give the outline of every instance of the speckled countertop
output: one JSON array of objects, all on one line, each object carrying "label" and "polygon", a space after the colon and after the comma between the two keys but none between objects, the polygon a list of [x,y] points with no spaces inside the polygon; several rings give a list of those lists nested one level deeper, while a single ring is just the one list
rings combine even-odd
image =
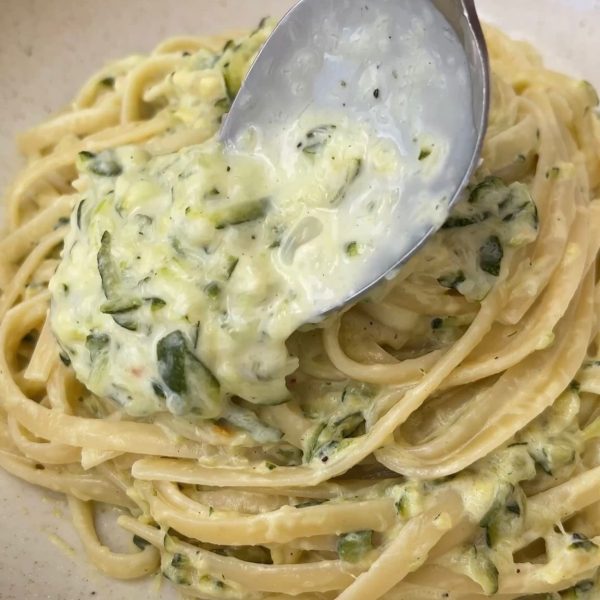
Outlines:
[{"label": "speckled countertop", "polygon": [[[0,190],[8,184],[20,164],[12,143],[16,133],[39,121],[66,104],[89,75],[109,60],[131,53],[149,50],[164,37],[177,34],[208,33],[253,26],[264,15],[281,15],[293,0],[55,0],[0,0]],[[59,497],[20,482],[0,471],[0,600],[129,600],[173,597],[163,585],[161,589],[153,582],[111,582],[87,565],[78,541],[69,524],[67,508]],[[477,0],[482,15],[513,33],[536,43],[553,67],[574,72],[600,85],[598,58],[600,51],[600,0]]]}]

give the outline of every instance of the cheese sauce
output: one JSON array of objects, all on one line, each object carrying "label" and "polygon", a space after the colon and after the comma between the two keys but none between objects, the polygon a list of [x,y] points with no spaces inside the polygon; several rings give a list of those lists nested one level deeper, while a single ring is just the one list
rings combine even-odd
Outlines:
[{"label": "cheese sauce", "polygon": [[[453,97],[469,100],[467,67],[457,41],[451,40],[448,57],[426,53],[427,12],[404,41],[406,54],[396,61],[382,45],[393,82],[404,72],[404,80],[384,90],[378,85],[380,66],[365,61],[339,82],[340,100],[350,84],[372,103],[375,124],[392,116],[396,121],[383,131],[332,106],[306,112],[276,134],[250,125],[233,148],[221,145],[216,139],[163,156],[153,156],[147,148],[125,147],[95,155],[84,151],[79,158],[81,198],[73,214],[60,266],[52,282],[52,328],[79,378],[93,393],[113,399],[131,415],[146,416],[163,410],[206,418],[219,417],[226,397],[239,396],[253,403],[276,404],[289,399],[285,378],[297,368],[297,360],[287,352],[285,341],[301,325],[315,321],[387,270],[414,242],[410,236],[444,222],[457,166],[450,156],[450,140],[457,137],[453,110],[434,106],[439,118],[429,130],[421,99],[439,72],[439,61],[450,61],[456,68],[456,77],[435,82],[443,88],[455,86]],[[194,86],[210,96],[211,111],[220,106],[212,97],[239,85],[240,74],[231,70],[241,54],[245,66],[265,35],[250,37],[252,47],[225,48],[222,59],[210,68],[205,52],[200,58],[204,86]],[[365,43],[389,25],[376,19],[372,25],[343,35],[339,52],[354,58]],[[193,120],[189,89],[173,113]],[[195,77],[189,68],[170,77],[171,84],[180,86]],[[466,157],[473,128],[453,150]],[[325,67],[333,73],[332,57],[328,56]]]}]

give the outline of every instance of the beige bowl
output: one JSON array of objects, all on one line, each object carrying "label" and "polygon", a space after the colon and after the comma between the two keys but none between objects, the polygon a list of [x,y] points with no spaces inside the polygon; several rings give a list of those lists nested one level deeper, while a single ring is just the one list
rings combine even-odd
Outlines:
[{"label": "beige bowl", "polygon": [[[200,34],[252,27],[265,15],[279,16],[292,4],[291,0],[0,0],[0,190],[9,183],[20,163],[14,149],[13,140],[16,133],[38,122],[67,104],[87,77],[109,60],[132,53],[147,51],[165,37],[178,34]],[[87,564],[80,545],[70,525],[65,504],[59,497],[16,480],[0,470],[0,600],[127,600],[174,597],[166,586],[151,582],[120,583],[108,580]],[[553,67],[585,77],[600,87],[600,69],[597,64],[600,53],[600,0],[477,0],[483,17],[532,42],[539,48]],[[116,514],[107,514],[100,521],[114,519]],[[118,549],[120,541],[110,541]]]}]

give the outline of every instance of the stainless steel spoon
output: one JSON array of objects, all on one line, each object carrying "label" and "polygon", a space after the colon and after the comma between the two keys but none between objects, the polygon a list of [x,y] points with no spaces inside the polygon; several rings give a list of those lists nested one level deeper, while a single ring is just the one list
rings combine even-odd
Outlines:
[{"label": "stainless steel spoon", "polygon": [[[403,149],[409,145],[414,120],[418,120],[422,128],[443,131],[449,140],[451,159],[436,181],[447,209],[455,203],[477,166],[486,128],[489,105],[489,72],[487,50],[473,0],[300,0],[280,22],[256,58],[224,122],[220,135],[222,141],[235,146],[236,140],[251,124],[275,135],[309,108],[338,110],[369,126],[379,135],[390,137]],[[400,210],[412,221],[408,231],[402,231],[403,241],[381,263],[381,272],[373,272],[369,281],[348,292],[348,297],[337,306],[323,307],[323,314],[357,299],[383,280],[391,277],[442,224],[443,218],[422,218],[421,211],[415,219],[415,199],[419,197],[419,180],[407,183]],[[434,58],[435,78],[418,78],[419,65],[403,57],[422,50],[413,47],[415,38]],[[375,98],[385,93],[387,100],[374,109],[355,85],[372,85]],[[461,59],[464,63],[464,81],[458,78]],[[354,87],[345,84],[346,80],[356,82]]]}]

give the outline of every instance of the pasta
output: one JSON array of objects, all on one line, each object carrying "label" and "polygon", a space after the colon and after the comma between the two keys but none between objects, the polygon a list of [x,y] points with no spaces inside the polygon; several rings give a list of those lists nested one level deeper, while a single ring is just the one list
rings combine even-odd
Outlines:
[{"label": "pasta", "polygon": [[[163,43],[151,55],[130,57],[107,66],[88,81],[67,111],[23,134],[18,142],[27,161],[7,197],[8,231],[0,243],[0,467],[25,481],[65,494],[74,523],[90,561],[110,577],[130,579],[161,571],[187,597],[229,599],[452,600],[598,597],[600,557],[600,292],[596,274],[600,235],[600,123],[593,86],[547,70],[533,49],[487,27],[492,69],[493,100],[483,160],[467,194],[432,240],[381,290],[316,327],[294,333],[287,345],[300,367],[286,380],[292,398],[283,405],[238,404],[245,418],[192,419],[169,413],[132,418],[110,399],[94,396],[78,380],[50,330],[48,282],[56,269],[71,214],[79,202],[76,164],[80,153],[94,154],[125,145],[137,145],[154,155],[165,155],[212,138],[240,83],[227,69],[235,62],[243,74],[273,25],[266,20],[252,33],[235,38],[176,38]],[[93,516],[98,502],[120,507],[119,526],[132,534],[131,553],[114,552],[98,537]],[[201,93],[216,81],[230,96],[216,99]]]}]

